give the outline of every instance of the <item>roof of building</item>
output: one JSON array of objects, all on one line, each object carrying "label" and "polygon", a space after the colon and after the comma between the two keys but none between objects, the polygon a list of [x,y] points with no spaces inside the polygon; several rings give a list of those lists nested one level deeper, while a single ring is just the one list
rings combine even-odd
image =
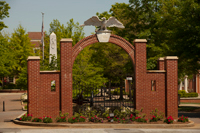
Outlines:
[{"label": "roof of building", "polygon": [[[41,32],[28,32],[28,36],[31,40],[31,43],[36,45],[34,46],[36,47],[40,47],[42,36]],[[45,31],[44,34],[45,36]]]},{"label": "roof of building", "polygon": [[42,36],[41,32],[28,32],[28,35],[31,40],[41,40]]}]

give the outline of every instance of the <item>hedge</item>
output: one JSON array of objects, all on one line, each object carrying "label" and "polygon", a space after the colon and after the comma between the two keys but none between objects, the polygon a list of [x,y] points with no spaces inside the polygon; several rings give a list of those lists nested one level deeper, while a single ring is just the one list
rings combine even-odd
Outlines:
[{"label": "hedge", "polygon": [[185,92],[185,90],[178,90],[178,95],[179,93],[181,98],[184,97],[198,97],[198,93],[194,92],[188,93]]}]

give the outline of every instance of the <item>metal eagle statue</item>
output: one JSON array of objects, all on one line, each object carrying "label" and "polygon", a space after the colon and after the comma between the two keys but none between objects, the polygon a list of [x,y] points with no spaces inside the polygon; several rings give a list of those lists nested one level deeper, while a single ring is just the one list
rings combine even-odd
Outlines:
[{"label": "metal eagle statue", "polygon": [[101,28],[97,30],[100,31],[106,31],[107,29],[107,27],[112,27],[125,28],[122,23],[118,21],[115,17],[110,17],[107,21],[105,17],[101,18],[103,19],[101,21],[98,16],[94,16],[89,19],[85,21],[83,25],[79,25],[82,26],[90,26],[90,25],[99,27]]}]

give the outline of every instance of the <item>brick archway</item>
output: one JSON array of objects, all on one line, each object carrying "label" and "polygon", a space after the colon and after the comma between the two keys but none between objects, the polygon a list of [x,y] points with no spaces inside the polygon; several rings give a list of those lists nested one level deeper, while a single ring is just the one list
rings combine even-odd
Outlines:
[{"label": "brick archway", "polygon": [[[128,41],[121,37],[116,35],[111,35],[109,41],[109,43],[112,43],[117,45],[122,48],[128,53],[131,58],[133,62],[133,66],[135,64],[134,59],[135,61],[134,56],[134,46],[128,42]],[[72,52],[72,62],[74,62],[76,58],[80,51],[81,51],[86,47],[92,44],[99,42],[97,38],[96,34],[92,35],[91,35],[85,38],[80,41],[74,46],[73,45]]]},{"label": "brick archway", "polygon": [[[60,71],[40,71],[40,57],[28,57],[28,113],[33,115],[34,117],[51,116],[55,119],[59,114],[59,110],[63,113],[69,112],[69,117],[73,116],[72,97],[72,69],[74,61],[76,57],[82,49],[86,47],[91,44],[98,42],[96,35],[92,35],[85,38],[80,41],[72,48],[72,39],[60,39]],[[174,56],[170,56],[162,57],[158,59],[158,70],[146,70],[146,39],[134,39],[134,46],[124,39],[116,35],[111,35],[109,42],[117,45],[124,49],[128,53],[131,58],[133,62],[134,67],[135,83],[135,96],[134,105],[135,109],[139,109],[144,108],[143,112],[147,114],[146,117],[149,118],[151,117],[150,112],[156,108],[167,116],[171,115],[175,118],[179,117],[178,116],[178,101],[177,103],[178,95],[178,57]],[[55,80],[56,84],[55,90],[53,93],[51,90],[51,80]]]}]

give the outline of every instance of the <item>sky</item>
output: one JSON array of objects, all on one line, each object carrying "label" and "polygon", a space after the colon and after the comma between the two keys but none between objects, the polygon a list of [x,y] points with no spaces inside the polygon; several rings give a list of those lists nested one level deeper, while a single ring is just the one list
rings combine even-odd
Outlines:
[{"label": "sky", "polygon": [[[61,22],[60,23],[65,25],[66,27],[66,23],[72,18],[74,19],[74,22],[79,22],[79,24],[83,24],[86,20],[93,16],[96,16],[96,12],[102,13],[102,12],[110,10],[111,6],[117,2],[120,3],[124,3],[128,4],[130,0],[5,0],[9,5],[11,8],[9,11],[9,17],[2,20],[9,27],[2,30],[6,32],[7,33],[13,33],[16,28],[21,24],[26,30],[26,32],[41,32],[42,22],[42,13],[40,12],[44,12],[44,32],[45,30],[49,34],[50,23],[53,22],[53,19],[57,19]],[[91,35],[91,33],[95,31],[95,27],[93,26],[85,26],[84,28],[85,36]]]}]

